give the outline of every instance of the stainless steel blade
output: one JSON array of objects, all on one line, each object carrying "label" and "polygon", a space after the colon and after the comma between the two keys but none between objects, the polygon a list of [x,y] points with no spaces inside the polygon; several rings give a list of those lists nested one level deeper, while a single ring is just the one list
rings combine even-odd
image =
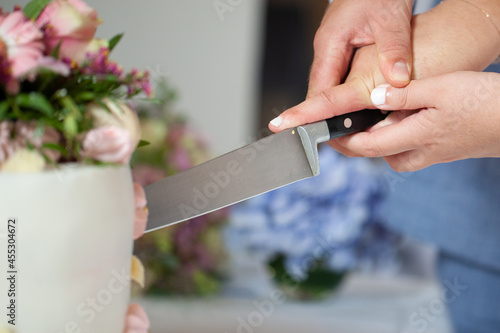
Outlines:
[{"label": "stainless steel blade", "polygon": [[[149,217],[146,232],[151,231],[205,214],[269,191],[297,181],[317,175],[319,171],[317,163],[317,138],[311,139],[311,135],[322,136],[323,142],[329,138],[326,124],[305,126],[280,132],[178,174],[166,178],[145,188],[149,211]],[[310,134],[305,130],[309,126]],[[319,127],[321,133],[316,135]]]}]

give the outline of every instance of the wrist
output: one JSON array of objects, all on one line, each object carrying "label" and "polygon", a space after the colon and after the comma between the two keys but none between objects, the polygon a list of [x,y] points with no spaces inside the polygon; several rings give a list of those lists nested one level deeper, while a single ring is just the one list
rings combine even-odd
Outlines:
[{"label": "wrist", "polygon": [[474,8],[469,4],[460,0],[447,0],[432,10],[420,15],[414,16],[412,22],[412,38],[414,54],[413,73],[413,79],[428,77],[451,72],[468,70],[473,71],[482,71],[498,57],[500,48],[500,39],[496,30],[486,19],[483,12]]},{"label": "wrist", "polygon": [[[489,22],[492,28],[494,28],[497,33],[497,35],[500,39],[500,27],[499,29],[500,23],[498,15],[500,14],[499,12],[500,10],[497,10],[499,6],[497,1],[495,1],[494,6],[489,5],[488,2],[483,1],[471,0],[454,0],[457,1],[461,1],[469,5],[473,8],[483,13],[484,17],[484,23]],[[493,15],[495,12],[497,15]]]}]

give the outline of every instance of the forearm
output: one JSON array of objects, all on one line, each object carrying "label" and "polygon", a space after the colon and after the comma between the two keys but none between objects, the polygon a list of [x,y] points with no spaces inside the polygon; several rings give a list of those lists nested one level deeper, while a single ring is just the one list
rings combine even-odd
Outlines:
[{"label": "forearm", "polygon": [[[462,70],[482,71],[500,55],[500,34],[497,28],[500,24],[500,0],[446,0],[434,9],[424,14],[415,16],[412,21],[413,59],[413,78],[417,79]],[[488,18],[485,13],[489,14]]]}]

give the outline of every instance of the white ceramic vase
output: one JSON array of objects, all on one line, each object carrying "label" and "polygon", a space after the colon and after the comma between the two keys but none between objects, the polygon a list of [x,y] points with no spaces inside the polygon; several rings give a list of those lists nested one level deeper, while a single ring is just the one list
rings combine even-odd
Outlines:
[{"label": "white ceramic vase", "polygon": [[[33,174],[18,174],[0,173],[0,310],[0,331],[6,327],[16,333],[122,333],[130,294],[130,265],[133,245],[134,201],[130,167],[97,167],[73,165],[59,170]],[[11,233],[7,227],[8,219],[16,218],[15,241],[15,264],[12,270],[7,255],[9,242],[13,243]],[[9,307],[13,298],[15,303],[15,326],[9,325]],[[15,297],[8,296],[15,279]]]}]

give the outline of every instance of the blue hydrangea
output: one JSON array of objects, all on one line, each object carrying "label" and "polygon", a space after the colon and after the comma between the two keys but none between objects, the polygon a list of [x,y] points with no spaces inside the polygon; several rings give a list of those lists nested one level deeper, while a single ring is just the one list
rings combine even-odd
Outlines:
[{"label": "blue hydrangea", "polygon": [[321,174],[317,177],[301,181],[256,197],[234,206],[231,210],[230,217],[231,222],[226,232],[226,237],[230,247],[254,253],[265,263],[278,254],[283,254],[286,258],[286,267],[289,273],[298,278],[305,278],[309,269],[316,259],[322,259],[328,268],[337,271],[345,271],[359,266],[370,267],[383,262],[390,263],[394,258],[396,237],[383,228],[380,223],[379,206],[383,199],[387,184],[385,177],[386,167],[383,162],[367,159],[346,157],[325,146],[319,151]]}]

